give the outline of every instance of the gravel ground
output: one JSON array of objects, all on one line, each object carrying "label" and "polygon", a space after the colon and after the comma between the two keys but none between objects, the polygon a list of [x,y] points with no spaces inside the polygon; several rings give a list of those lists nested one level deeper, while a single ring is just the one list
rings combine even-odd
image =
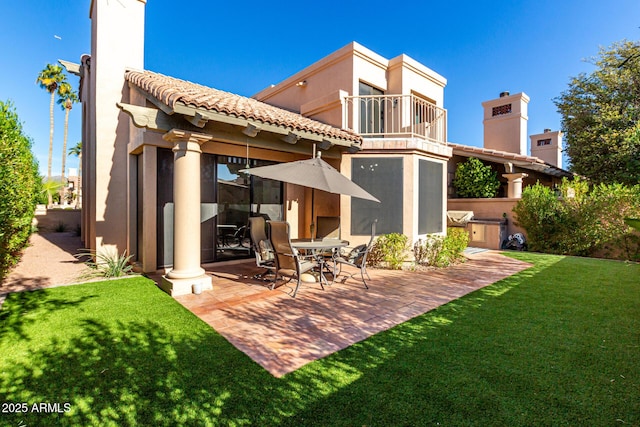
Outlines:
[{"label": "gravel ground", "polygon": [[72,284],[81,281],[81,275],[87,268],[84,263],[77,260],[73,255],[78,253],[82,247],[80,237],[73,232],[66,232],[52,233],[36,233],[31,236],[28,247],[24,250],[21,260],[18,264],[0,284],[0,304],[6,294],[13,292],[26,291],[50,287]]}]

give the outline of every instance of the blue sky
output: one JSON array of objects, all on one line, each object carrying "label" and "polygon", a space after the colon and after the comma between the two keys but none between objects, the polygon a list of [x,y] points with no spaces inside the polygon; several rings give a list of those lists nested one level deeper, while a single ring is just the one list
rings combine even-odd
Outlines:
[{"label": "blue sky", "polygon": [[[146,35],[145,68],[155,71],[249,97],[271,84],[282,80],[352,41],[356,41],[388,59],[405,53],[448,79],[443,106],[448,110],[450,142],[481,146],[483,133],[481,102],[495,98],[501,91],[524,92],[530,96],[528,134],[540,133],[545,128],[560,129],[560,117],[552,100],[566,89],[571,77],[594,69],[586,60],[598,54],[598,49],[624,39],[640,40],[640,0],[439,1],[371,1],[329,0],[311,3],[289,1],[271,2],[245,0],[238,2],[148,0],[146,8]],[[46,172],[49,137],[49,95],[34,82],[45,65],[63,59],[79,62],[81,54],[90,52],[89,0],[59,1],[28,0],[24,1],[0,0],[0,22],[2,46],[0,53],[0,100],[13,102],[28,134],[33,140],[41,171]],[[64,113],[56,104],[53,173],[60,174]],[[72,146],[80,140],[80,104],[71,112],[68,145]],[[77,167],[77,159],[67,158],[67,167]],[[77,79],[71,75],[71,82],[77,87]]]}]

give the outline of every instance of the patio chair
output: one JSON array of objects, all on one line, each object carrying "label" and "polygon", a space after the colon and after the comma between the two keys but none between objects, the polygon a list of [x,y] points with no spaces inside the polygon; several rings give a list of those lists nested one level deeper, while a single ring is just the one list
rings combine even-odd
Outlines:
[{"label": "patio chair", "polygon": [[316,231],[316,238],[322,239],[323,238],[331,238],[340,239],[340,217],[322,216],[317,216],[316,219],[317,226]]},{"label": "patio chair", "polygon": [[[275,264],[274,253],[266,233],[266,222],[264,217],[260,216],[250,217],[248,221],[252,248],[254,250],[257,266],[266,269],[262,272],[253,276],[254,279],[266,280],[264,276],[271,274],[275,275]],[[272,290],[275,283],[275,279],[271,287]]]},{"label": "patio chair", "polygon": [[[279,277],[288,278],[287,283],[294,279],[297,281],[296,286],[292,293],[292,297],[295,297],[302,281],[302,275],[317,267],[318,263],[314,257],[304,257],[299,254],[296,249],[292,247],[290,239],[290,228],[288,222],[282,221],[267,221],[269,237],[274,253],[276,278],[274,282],[274,286]],[[319,282],[323,290],[324,288],[322,281]]]},{"label": "patio chair", "polygon": [[[371,281],[366,269],[367,261],[367,256],[373,244],[376,234],[376,228],[377,218],[371,224],[371,235],[370,240],[367,245],[363,244],[352,248],[345,248],[334,256],[334,278],[339,277],[342,271],[342,266],[349,266],[358,269],[360,273],[362,281],[366,289],[369,289],[365,277]],[[346,274],[341,282],[345,283],[348,278],[354,278],[357,272],[350,274]]]}]

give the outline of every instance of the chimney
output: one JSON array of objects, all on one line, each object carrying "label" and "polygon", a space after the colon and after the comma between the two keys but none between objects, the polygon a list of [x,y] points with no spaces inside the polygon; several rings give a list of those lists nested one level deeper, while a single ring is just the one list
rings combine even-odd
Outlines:
[{"label": "chimney", "polygon": [[562,169],[562,132],[558,131],[552,131],[546,128],[542,134],[530,135],[531,147],[531,156],[539,158],[547,163]]},{"label": "chimney", "polygon": [[526,94],[522,92],[512,95],[507,91],[503,91],[498,98],[483,102],[482,105],[484,109],[484,148],[507,152],[524,155],[527,155],[527,149],[528,145],[527,136],[527,124],[528,118],[527,111],[529,98]]},{"label": "chimney", "polygon": [[125,81],[125,69],[144,69],[144,29],[146,0],[92,0],[90,7],[91,31],[91,58],[84,61],[83,92],[88,96],[83,101],[83,161],[86,166],[86,172],[83,178],[83,209],[87,212],[83,227],[86,248],[97,250],[107,250],[111,247],[119,253],[128,248],[129,237],[126,225],[128,221],[126,177],[131,170],[127,145],[132,132],[144,132],[133,128],[130,118],[116,106],[121,102],[130,103],[131,92]]}]

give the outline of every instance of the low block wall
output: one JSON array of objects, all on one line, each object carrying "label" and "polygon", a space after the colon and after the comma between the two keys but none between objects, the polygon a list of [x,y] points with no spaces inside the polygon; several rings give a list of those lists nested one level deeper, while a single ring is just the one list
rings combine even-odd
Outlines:
[{"label": "low block wall", "polygon": [[77,209],[37,209],[35,215],[36,224],[39,230],[44,231],[58,231],[61,224],[64,226],[65,231],[74,231],[79,230],[81,222],[81,210]]}]

